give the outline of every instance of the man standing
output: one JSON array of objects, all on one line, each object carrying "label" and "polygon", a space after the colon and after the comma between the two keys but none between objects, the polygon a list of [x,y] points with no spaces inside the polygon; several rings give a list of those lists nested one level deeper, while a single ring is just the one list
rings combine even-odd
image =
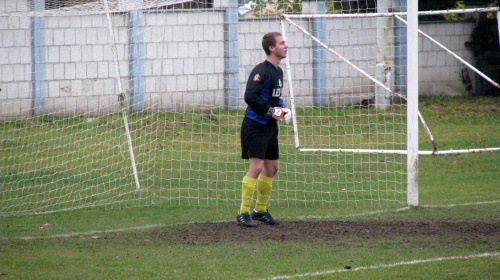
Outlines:
[{"label": "man standing", "polygon": [[[237,219],[239,225],[251,227],[257,226],[255,220],[271,225],[280,224],[270,214],[267,207],[271,192],[273,179],[278,170],[279,149],[278,142],[278,128],[277,121],[284,118],[288,123],[291,115],[290,110],[286,109],[281,97],[283,86],[283,72],[279,65],[280,61],[287,56],[288,47],[281,33],[277,32],[269,32],[262,38],[262,46],[267,56],[266,60],[255,67],[249,75],[243,100],[248,104],[241,128],[242,159],[249,159],[249,169],[242,182],[242,200]],[[257,198],[255,207],[250,216],[250,207],[253,199],[255,187],[257,187]]]}]

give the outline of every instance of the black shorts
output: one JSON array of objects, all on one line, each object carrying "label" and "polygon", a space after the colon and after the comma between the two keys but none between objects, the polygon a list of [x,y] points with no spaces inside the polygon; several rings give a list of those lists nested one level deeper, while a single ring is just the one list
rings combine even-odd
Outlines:
[{"label": "black shorts", "polygon": [[276,122],[272,122],[268,125],[264,125],[245,117],[242,123],[241,130],[241,138],[242,158],[244,159],[255,158],[273,160],[279,160],[278,130],[278,126]]}]

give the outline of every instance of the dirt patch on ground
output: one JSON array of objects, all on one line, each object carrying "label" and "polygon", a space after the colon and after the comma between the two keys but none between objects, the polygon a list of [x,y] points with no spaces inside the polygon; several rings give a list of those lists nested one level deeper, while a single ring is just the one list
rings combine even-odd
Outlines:
[{"label": "dirt patch on ground", "polygon": [[240,226],[235,222],[201,223],[197,223],[180,226],[173,231],[163,232],[159,230],[152,233],[158,237],[168,241],[193,244],[224,242],[240,242],[273,241],[285,242],[294,241],[308,241],[312,242],[323,241],[340,241],[348,239],[391,239],[408,237],[409,240],[423,238],[444,236],[457,242],[496,240],[500,242],[500,224],[490,223],[444,222],[411,222],[397,221],[393,222],[371,221],[283,221],[280,225],[272,226],[260,223],[258,227],[250,228]]}]

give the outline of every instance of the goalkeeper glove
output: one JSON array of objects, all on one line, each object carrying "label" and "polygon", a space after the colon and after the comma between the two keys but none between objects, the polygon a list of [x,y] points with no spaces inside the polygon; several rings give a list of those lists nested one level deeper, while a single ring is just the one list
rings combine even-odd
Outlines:
[{"label": "goalkeeper glove", "polygon": [[285,108],[283,107],[270,107],[268,111],[268,115],[272,117],[277,120],[281,121],[284,117],[285,113]]},{"label": "goalkeeper glove", "polygon": [[287,108],[285,108],[284,111],[284,116],[285,124],[287,124],[287,126],[290,122],[292,115],[291,110]]}]

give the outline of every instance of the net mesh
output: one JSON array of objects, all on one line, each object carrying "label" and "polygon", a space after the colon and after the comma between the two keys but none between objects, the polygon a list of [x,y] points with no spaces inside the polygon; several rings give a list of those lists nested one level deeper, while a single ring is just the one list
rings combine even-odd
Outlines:
[{"label": "net mesh", "polygon": [[[16,215],[53,212],[95,206],[108,208],[135,207],[155,204],[193,206],[239,205],[242,179],[248,166],[240,157],[240,127],[246,105],[242,98],[247,78],[253,67],[266,58],[260,44],[264,32],[280,30],[280,19],[275,16],[282,13],[305,14],[316,11],[316,2],[277,1],[257,4],[217,1],[102,0],[98,1],[0,1],[0,89],[0,215]],[[374,100],[377,85],[332,55],[318,56],[324,53],[310,38],[288,26],[286,36],[288,44],[295,101],[291,100],[291,87],[286,86],[283,98],[288,105],[294,104],[301,148],[319,148],[405,150],[405,104],[391,96],[386,109],[379,108]],[[297,150],[293,125],[280,124],[280,170],[274,182],[271,204],[288,207],[320,207],[364,209],[406,206],[406,157],[396,154],[337,152],[302,152]],[[385,84],[404,94],[404,32],[391,19],[388,23],[387,51],[390,70],[377,72],[377,19],[349,19],[318,21],[316,31],[324,35],[325,42],[375,78],[385,77]],[[375,11],[371,1],[331,1],[324,4],[325,13],[361,13]],[[310,20],[302,19],[296,22],[312,31]],[[398,4],[392,8],[405,10]],[[449,74],[448,82],[456,79]]]}]

